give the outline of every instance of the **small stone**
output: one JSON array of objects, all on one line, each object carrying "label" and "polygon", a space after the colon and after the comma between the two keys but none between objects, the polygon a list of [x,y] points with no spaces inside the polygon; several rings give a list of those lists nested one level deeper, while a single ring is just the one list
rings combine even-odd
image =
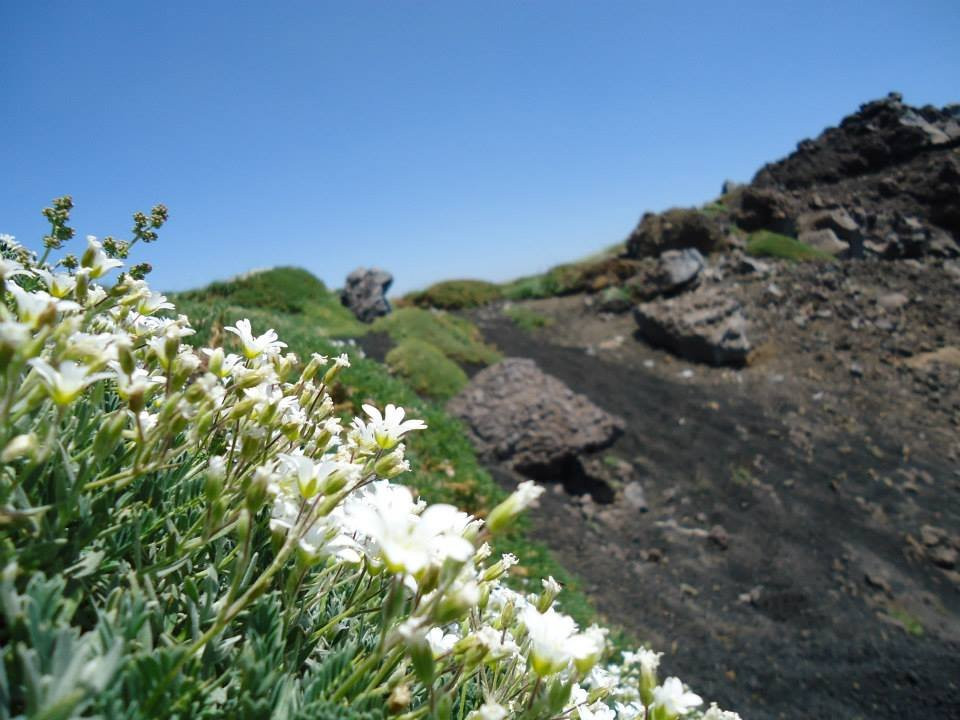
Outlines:
[{"label": "small stone", "polygon": [[729,545],[729,533],[722,525],[714,525],[709,532],[708,539],[718,546],[721,549],[727,549]]},{"label": "small stone", "polygon": [[852,376],[858,378],[862,378],[864,374],[864,371],[862,367],[859,363],[852,363],[849,367],[849,371]]},{"label": "small stone", "polygon": [[958,558],[958,551],[952,547],[941,545],[930,550],[928,554],[933,563],[939,567],[946,569],[951,569],[956,566]]},{"label": "small stone", "polygon": [[864,578],[867,584],[877,589],[881,590],[887,595],[892,597],[892,589],[888,580],[882,575],[876,572],[867,571]]},{"label": "small stone", "polygon": [[908,304],[909,298],[905,294],[898,292],[893,292],[881,295],[877,299],[877,305],[888,312],[893,312]]},{"label": "small stone", "polygon": [[648,507],[643,488],[639,482],[634,481],[626,484],[623,489],[623,498],[629,507],[640,512],[646,512]]},{"label": "small stone", "polygon": [[945,530],[941,528],[929,525],[922,525],[920,532],[921,539],[926,546],[931,547],[938,545],[941,541],[945,539],[947,534]]}]

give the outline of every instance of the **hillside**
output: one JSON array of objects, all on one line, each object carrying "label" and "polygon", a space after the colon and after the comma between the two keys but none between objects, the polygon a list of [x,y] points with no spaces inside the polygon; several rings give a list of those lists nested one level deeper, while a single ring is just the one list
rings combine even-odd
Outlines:
[{"label": "hillside", "polygon": [[[459,309],[505,356],[533,358],[542,369],[625,421],[626,431],[612,446],[555,471],[556,491],[534,520],[535,535],[557,551],[605,613],[659,644],[677,638],[663,662],[749,718],[795,717],[798,695],[808,715],[831,717],[941,718],[960,712],[960,534],[960,310],[955,300],[960,289],[960,108],[910,108],[895,94],[868,104],[782,160],[763,167],[749,185],[725,184],[723,195],[703,206],[645,214],[624,245],[537,276],[498,286],[471,281],[450,281],[407,296],[411,304]],[[497,458],[486,458],[487,467],[508,487],[519,475]],[[624,490],[639,483],[643,490],[642,512]]]}]

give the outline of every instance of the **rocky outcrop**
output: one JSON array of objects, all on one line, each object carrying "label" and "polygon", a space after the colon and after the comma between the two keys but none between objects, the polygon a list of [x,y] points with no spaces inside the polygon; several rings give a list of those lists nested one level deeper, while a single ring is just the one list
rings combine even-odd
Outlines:
[{"label": "rocky outcrop", "polygon": [[487,461],[501,462],[522,473],[538,477],[547,477],[552,470],[577,461],[578,454],[609,446],[624,430],[624,421],[599,408],[584,396],[576,393],[558,379],[541,371],[532,359],[508,358],[477,373],[463,391],[448,402],[447,409],[466,423],[469,435],[479,455]]},{"label": "rocky outcrop", "polygon": [[828,128],[816,138],[800,142],[795,152],[780,161],[766,165],[757,173],[749,187],[739,191],[733,218],[745,229],[768,229],[791,235],[831,229],[839,241],[849,244],[848,255],[859,256],[862,252],[887,258],[954,257],[960,253],[960,105],[915,108],[904,104],[900,95],[892,92],[887,98],[862,105],[858,112],[843,119],[838,127]]},{"label": "rocky outcrop", "polygon": [[386,297],[386,293],[393,282],[393,276],[388,272],[375,268],[358,268],[349,274],[346,280],[346,285],[341,294],[341,303],[352,311],[357,318],[363,322],[371,322],[378,317],[389,314],[391,310],[390,304]]},{"label": "rocky outcrop", "polygon": [[743,365],[752,347],[747,337],[747,324],[738,301],[715,290],[688,293],[674,298],[664,299],[638,305],[633,313],[641,334],[652,343],[663,347],[686,359],[716,365]]},{"label": "rocky outcrop", "polygon": [[725,248],[732,230],[730,222],[723,217],[709,214],[692,209],[672,209],[662,213],[646,213],[627,241],[627,256],[635,258],[640,258],[658,255],[667,250],[695,248],[704,254]]}]

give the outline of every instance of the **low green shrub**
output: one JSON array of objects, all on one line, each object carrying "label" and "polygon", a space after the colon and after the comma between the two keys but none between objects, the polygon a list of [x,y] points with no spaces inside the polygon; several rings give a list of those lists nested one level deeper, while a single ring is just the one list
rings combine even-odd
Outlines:
[{"label": "low green shrub", "polygon": [[175,294],[177,302],[195,303],[199,307],[210,305],[222,311],[226,308],[254,308],[304,316],[300,322],[307,322],[321,334],[334,337],[358,337],[368,331],[368,326],[360,321],[341,303],[338,295],[328,290],[320,280],[304,269],[291,267],[282,267],[249,273],[227,281],[214,282],[204,288]]},{"label": "low green shrub", "polygon": [[459,363],[492,364],[500,359],[499,353],[493,348],[483,342],[480,332],[472,322],[465,318],[458,317],[444,311],[405,307],[397,309],[390,314],[375,321],[372,326],[373,331],[387,332],[397,344],[409,339],[417,339],[431,344],[449,358]]},{"label": "low green shrub", "polygon": [[453,310],[477,307],[501,299],[502,295],[500,287],[496,284],[480,280],[468,280],[445,281],[430,286],[425,290],[408,294],[404,299],[408,302],[419,307]]},{"label": "low green shrub", "polygon": [[827,253],[801,242],[794,238],[765,230],[751,232],[747,239],[746,250],[749,255],[770,257],[793,261],[834,261],[833,257]]},{"label": "low green shrub", "polygon": [[414,338],[403,341],[389,351],[385,358],[386,364],[393,373],[403,378],[415,391],[424,396],[443,401],[457,394],[468,382],[467,374],[454,362],[448,358],[438,349],[428,342]]}]

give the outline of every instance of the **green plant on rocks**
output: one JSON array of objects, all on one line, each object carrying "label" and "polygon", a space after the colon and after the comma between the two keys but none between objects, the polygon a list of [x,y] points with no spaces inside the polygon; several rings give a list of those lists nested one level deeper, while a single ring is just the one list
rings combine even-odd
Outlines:
[{"label": "green plant on rocks", "polygon": [[[50,211],[51,231],[40,259],[8,235],[0,240],[0,718],[401,718],[639,718],[670,720],[693,712],[702,702],[675,677],[657,678],[658,654],[643,649],[605,667],[606,631],[596,626],[583,629],[554,606],[561,587],[549,578],[539,592],[523,595],[502,584],[518,558],[508,554],[494,558],[487,541],[503,533],[543,490],[527,481],[480,520],[447,504],[427,505],[396,480],[410,471],[404,441],[429,429],[399,407],[364,405],[359,416],[341,416],[327,391],[350,364],[347,355],[296,357],[272,329],[257,333],[248,318],[225,327],[227,346],[195,348],[183,341],[194,333],[189,320],[143,280],[149,268],[135,265],[106,286],[105,280],[138,242],[151,242],[166,219],[166,208],[136,215],[133,241],[88,238],[81,255],[47,259],[69,239],[69,199],[59,199]],[[703,716],[713,720],[736,717],[711,706]]]}]

